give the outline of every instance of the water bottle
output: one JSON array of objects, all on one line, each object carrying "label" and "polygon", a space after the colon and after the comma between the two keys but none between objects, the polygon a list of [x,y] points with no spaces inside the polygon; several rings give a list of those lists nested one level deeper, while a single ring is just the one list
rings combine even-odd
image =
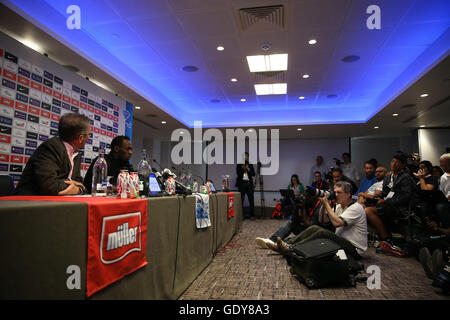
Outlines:
[{"label": "water bottle", "polygon": [[104,157],[104,151],[103,148],[100,152],[98,157],[95,163],[93,168],[92,189],[92,196],[107,196],[107,185],[108,181],[107,174],[108,170],[107,163]]},{"label": "water bottle", "polygon": [[148,196],[149,192],[149,176],[151,172],[151,167],[148,160],[148,156],[145,149],[143,149],[141,153],[141,159],[139,163],[138,169],[139,185],[139,195],[142,196]]}]

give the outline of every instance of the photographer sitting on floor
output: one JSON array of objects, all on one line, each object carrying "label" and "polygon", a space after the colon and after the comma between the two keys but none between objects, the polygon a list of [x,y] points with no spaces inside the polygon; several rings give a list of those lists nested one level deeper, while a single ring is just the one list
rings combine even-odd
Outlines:
[{"label": "photographer sitting on floor", "polygon": [[321,197],[320,200],[326,211],[331,222],[336,229],[334,233],[317,225],[311,226],[296,236],[288,239],[285,243],[279,236],[276,244],[270,243],[266,243],[267,247],[288,257],[292,251],[291,247],[303,243],[320,238],[327,238],[339,244],[344,250],[347,255],[355,259],[361,259],[363,254],[367,249],[367,223],[364,209],[359,203],[352,200],[352,189],[350,184],[342,181],[335,184],[334,188],[337,204],[335,211],[330,207],[327,197]]},{"label": "photographer sitting on floor", "polygon": [[331,230],[333,227],[319,198],[313,194],[307,191],[304,197],[296,198],[296,205],[292,212],[290,219],[285,222],[270,238],[265,238],[257,237],[255,240],[256,244],[262,248],[268,248],[267,242],[268,244],[276,245],[277,238],[286,239],[292,232],[296,235],[300,233],[312,225],[318,225]]},{"label": "photographer sitting on floor", "polygon": [[404,171],[406,160],[402,155],[397,154],[392,157],[391,164],[392,174],[384,178],[383,183],[383,188],[381,198],[377,202],[376,207],[366,207],[365,211],[369,222],[376,230],[381,239],[379,246],[383,252],[390,253],[397,256],[404,256],[405,253],[399,248],[394,246],[388,234],[386,226],[390,228],[395,217],[398,216],[400,208],[408,207],[413,195],[415,185],[411,176]]}]

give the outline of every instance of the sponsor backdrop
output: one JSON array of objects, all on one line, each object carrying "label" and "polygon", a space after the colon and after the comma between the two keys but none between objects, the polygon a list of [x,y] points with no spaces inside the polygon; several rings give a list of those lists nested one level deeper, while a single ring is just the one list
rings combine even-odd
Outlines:
[{"label": "sponsor backdrop", "polygon": [[0,174],[10,174],[17,183],[28,160],[34,151],[41,143],[58,134],[58,125],[60,117],[66,113],[74,112],[86,115],[91,119],[91,136],[82,152],[82,173],[83,177],[101,147],[108,153],[110,149],[110,142],[115,136],[127,133],[131,138],[132,120],[132,104],[101,88],[8,36],[0,32]]}]

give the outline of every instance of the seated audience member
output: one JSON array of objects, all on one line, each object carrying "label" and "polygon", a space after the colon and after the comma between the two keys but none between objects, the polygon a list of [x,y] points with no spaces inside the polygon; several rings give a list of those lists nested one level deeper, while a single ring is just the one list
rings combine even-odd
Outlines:
[{"label": "seated audience member", "polygon": [[331,172],[332,176],[332,180],[330,184],[330,190],[334,190],[334,186],[337,182],[342,181],[350,183],[352,187],[352,194],[356,193],[356,192],[358,188],[355,183],[355,182],[348,178],[347,176],[343,175],[343,173],[342,169],[338,168],[334,168]]},{"label": "seated audience member", "polygon": [[59,122],[59,136],[51,138],[44,142],[37,148],[29,159],[22,174],[21,178],[15,191],[15,195],[73,195],[85,193],[85,188],[82,183],[83,179],[80,174],[81,160],[81,156],[76,150],[83,149],[89,137],[90,129],[90,119],[84,115],[73,113],[62,115]]},{"label": "seated audience member", "polygon": [[344,249],[345,253],[355,259],[361,259],[363,254],[367,249],[367,223],[364,209],[359,203],[352,200],[352,189],[350,184],[346,182],[340,181],[333,187],[336,194],[336,200],[338,204],[336,207],[336,212],[331,208],[326,197],[319,198],[326,211],[331,222],[336,229],[334,233],[331,231],[315,225],[308,228],[296,236],[288,239],[285,243],[279,236],[277,239],[277,244],[267,243],[266,245],[271,249],[288,257],[292,251],[293,246],[319,238],[327,238],[337,243]]},{"label": "seated audience member", "polygon": [[[382,193],[383,183],[383,181],[385,177],[387,172],[386,168],[382,167],[377,167],[375,171],[375,176],[377,180],[366,192],[362,192],[358,193],[358,197],[359,201],[364,207],[369,206],[371,206],[368,204],[372,204],[375,205],[376,201],[376,198],[380,198]],[[367,199],[371,199],[372,200],[367,200]]]},{"label": "seated audience member", "polygon": [[417,183],[419,191],[420,190],[437,190],[438,186],[438,182],[436,178],[431,174],[432,172],[432,166],[431,162],[427,161],[421,161],[419,164],[419,170],[413,175],[420,181]]},{"label": "seated audience member", "polygon": [[415,185],[411,176],[404,171],[406,160],[402,155],[394,155],[390,163],[392,173],[384,178],[381,199],[377,201],[376,207],[366,207],[365,210],[369,222],[376,230],[381,239],[380,248],[384,252],[400,256],[404,256],[404,252],[399,248],[393,245],[387,230],[385,224],[390,228],[394,219],[399,213],[401,208],[407,208],[412,200]]},{"label": "seated audience member", "polygon": [[304,199],[299,199],[296,204],[296,208],[292,212],[292,216],[269,238],[263,238],[259,237],[255,239],[257,245],[263,248],[268,248],[267,243],[276,245],[276,240],[279,236],[282,240],[286,238],[292,233],[296,235],[312,225],[319,225],[328,229],[332,229],[332,225],[320,200],[316,196],[306,193]]},{"label": "seated audience member", "polygon": [[441,176],[445,173],[444,172],[439,166],[433,166],[432,171],[432,175],[437,179],[438,183],[439,186],[440,184],[440,180]]},{"label": "seated audience member", "polygon": [[431,238],[424,243],[424,247],[419,250],[419,259],[423,267],[425,272],[429,278],[434,279],[445,262],[443,258],[444,253],[450,246],[450,180],[450,153],[441,155],[440,160],[440,165],[444,172],[440,179],[439,190],[446,196],[447,201],[444,200],[436,204],[436,208],[433,214],[425,219],[430,234],[436,236],[441,236],[438,238]]},{"label": "seated audience member", "polygon": [[323,179],[322,178],[322,174],[320,171],[316,171],[315,173],[314,171],[314,181],[312,185],[315,188],[323,190],[329,190],[329,186],[327,182]]},{"label": "seated audience member", "polygon": [[295,197],[297,197],[304,193],[305,190],[303,185],[300,182],[297,174],[293,174],[291,177],[291,182],[288,186],[288,190],[293,190],[294,192]]},{"label": "seated audience member", "polygon": [[[312,167],[310,171],[310,179],[313,180],[315,172],[319,171],[324,179],[325,179],[326,174],[328,173],[328,169],[324,163],[323,158],[320,154],[316,159],[316,164],[313,166]],[[311,182],[313,182],[312,180]]]},{"label": "seated audience member", "polygon": [[362,180],[358,189],[356,193],[355,194],[356,196],[360,193],[366,192],[373,184],[377,182],[377,178],[375,177],[375,173],[376,167],[374,163],[369,161],[366,161],[364,165],[364,171],[366,175],[366,177]]},{"label": "seated audience member", "polygon": [[[110,153],[105,155],[105,159],[107,163],[108,169],[107,176],[111,176],[112,181],[109,182],[116,187],[117,181],[118,176],[121,170],[127,170],[132,173],[133,168],[129,162],[131,158],[132,154],[132,145],[129,137],[125,136],[116,136],[111,142],[111,149]],[[96,157],[93,161],[86,173],[84,180],[84,184],[88,192],[91,193],[92,186],[92,182],[93,168],[98,157]]]},{"label": "seated audience member", "polygon": [[344,162],[340,164],[339,167],[342,171],[344,176],[348,177],[348,178],[354,182],[354,183],[359,184],[360,180],[360,177],[359,170],[351,163],[350,158],[350,154],[346,152],[347,153],[343,153],[342,157]]}]

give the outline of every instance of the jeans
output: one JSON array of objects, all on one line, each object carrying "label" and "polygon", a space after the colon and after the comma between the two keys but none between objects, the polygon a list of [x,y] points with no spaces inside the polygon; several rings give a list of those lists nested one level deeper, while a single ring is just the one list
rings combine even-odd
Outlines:
[{"label": "jeans", "polygon": [[307,228],[303,225],[299,223],[295,223],[290,220],[287,220],[269,239],[273,241],[274,242],[276,242],[277,238],[278,237],[279,237],[283,240],[284,240],[289,236],[291,232],[297,235],[306,229]]},{"label": "jeans", "polygon": [[313,225],[308,228],[296,236],[289,239],[285,242],[291,246],[291,247],[295,245],[305,243],[314,239],[322,238],[326,238],[333,241],[341,246],[345,253],[350,256],[357,260],[362,258],[357,252],[355,247],[347,240],[343,238],[338,236],[334,233],[317,225]]}]

